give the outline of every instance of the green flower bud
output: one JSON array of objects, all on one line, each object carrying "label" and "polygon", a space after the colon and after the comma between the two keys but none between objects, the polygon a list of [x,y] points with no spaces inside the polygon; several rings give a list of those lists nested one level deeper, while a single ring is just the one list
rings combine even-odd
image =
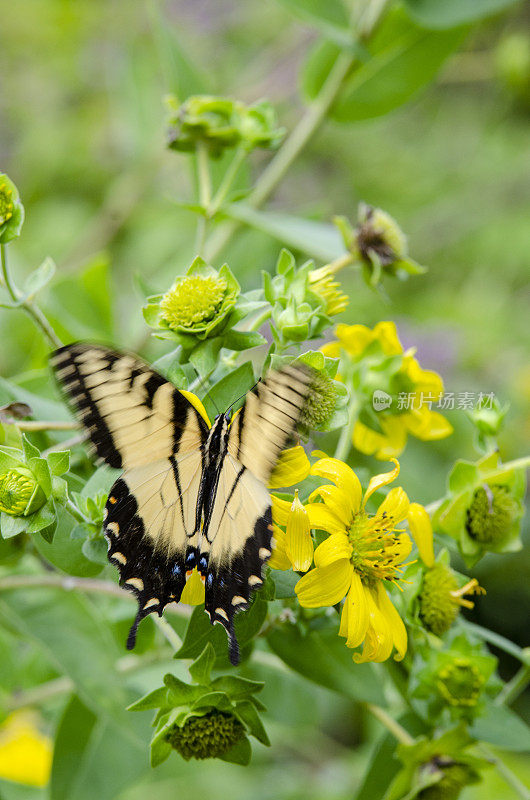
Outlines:
[{"label": "green flower bud", "polygon": [[46,501],[46,496],[30,470],[23,468],[17,468],[4,473],[0,478],[0,510],[12,516],[28,516],[42,507]]},{"label": "green flower bud", "polygon": [[371,264],[375,256],[380,263],[382,267],[389,267],[399,260],[407,258],[408,253],[406,236],[392,217],[382,210],[361,203],[359,209],[359,225],[356,232],[356,243],[360,254],[364,261]]},{"label": "green flower bud", "polygon": [[188,276],[178,279],[170,290],[164,294],[160,303],[161,318],[167,323],[170,328],[181,331],[192,331],[203,327],[214,319],[222,304],[227,286],[226,281],[219,277]]},{"label": "green flower bud", "polygon": [[443,776],[440,781],[421,790],[417,795],[418,800],[457,800],[463,788],[470,784],[477,782],[480,778],[477,772],[467,764],[460,764],[442,757],[438,759],[434,759],[432,764],[424,765],[428,769],[443,772]]},{"label": "green flower bud", "polygon": [[168,743],[187,760],[193,758],[198,759],[217,758],[226,753],[230,748],[244,737],[245,729],[239,720],[231,714],[224,713],[217,710],[213,710],[202,716],[192,716],[187,719],[182,726],[175,724],[168,731],[165,738]]},{"label": "green flower bud", "polygon": [[0,174],[0,243],[4,244],[19,236],[24,219],[24,208],[19,198],[19,194],[17,189],[13,182],[4,174]]},{"label": "green flower bud", "polygon": [[471,538],[484,545],[498,545],[508,535],[513,524],[520,515],[520,504],[511,494],[508,487],[504,485],[489,485],[485,483],[475,490],[471,503],[467,510],[466,530]]},{"label": "green flower bud", "polygon": [[439,692],[448,704],[459,707],[476,706],[485,682],[484,677],[473,662],[467,658],[456,658],[440,670],[437,676],[436,685]]},{"label": "green flower bud", "polygon": [[300,424],[304,428],[317,430],[325,426],[331,419],[335,411],[338,397],[336,388],[333,380],[324,373],[315,371],[314,376],[309,387],[310,391],[301,413]]},{"label": "green flower bud", "polygon": [[240,142],[241,134],[238,128],[239,117],[234,101],[228,98],[205,95],[190,96],[180,107],[174,96],[169,96],[166,101],[170,111],[168,135],[168,147],[180,151],[193,151],[199,142],[205,143],[214,157],[220,156],[224,149],[234,147]]},{"label": "green flower bud", "polygon": [[241,103],[236,104],[239,117],[238,127],[240,132],[243,146],[249,150],[257,148],[274,148],[279,145],[285,134],[285,128],[277,128],[277,120],[276,113],[272,105],[267,101],[263,100],[248,107]]},{"label": "green flower bud", "polygon": [[145,320],[153,327],[165,331],[161,338],[171,338],[180,334],[205,339],[217,334],[227,321],[229,314],[235,305],[240,293],[240,286],[226,264],[218,271],[206,264],[202,258],[196,258],[185,275],[176,279],[174,284],[165,294],[149,298],[149,303],[143,308]]},{"label": "green flower bud", "polygon": [[484,592],[474,578],[460,588],[456,575],[451,568],[442,562],[438,562],[424,572],[421,589],[418,597],[420,618],[425,628],[440,637],[449,630],[458,615],[461,606],[468,608],[473,608],[473,602],[465,598],[465,594],[480,593]]}]

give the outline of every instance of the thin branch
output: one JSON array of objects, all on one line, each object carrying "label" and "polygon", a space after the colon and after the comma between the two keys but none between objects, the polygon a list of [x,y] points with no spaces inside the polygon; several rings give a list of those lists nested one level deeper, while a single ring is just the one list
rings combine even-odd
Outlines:
[{"label": "thin branch", "polygon": [[524,664],[528,663],[529,658],[528,654],[525,650],[501,635],[477,624],[466,620],[465,623],[466,628],[477,635],[485,641],[497,647],[515,658]]},{"label": "thin branch", "polygon": [[530,664],[522,664],[520,668],[510,681],[505,684],[503,688],[495,698],[494,705],[508,705],[516,699],[526,688],[530,682]]},{"label": "thin branch", "polygon": [[154,622],[173,649],[177,651],[182,647],[182,640],[167,620],[163,617],[155,616],[152,617]]},{"label": "thin branch", "polygon": [[71,421],[18,421],[13,424],[21,431],[35,432],[42,431],[65,431],[76,430],[80,428],[79,422]]},{"label": "thin branch", "polygon": [[[27,298],[20,303],[19,307],[27,313],[41,330],[51,345],[55,348],[61,347],[62,343],[44,314],[32,299]],[[10,274],[7,258],[7,246],[4,244],[0,244],[0,259],[2,280],[11,297],[14,302],[19,302],[22,295],[16,286]]]},{"label": "thin branch", "polygon": [[401,743],[406,745],[410,745],[414,743],[414,740],[407,731],[382,708],[374,704],[368,703],[364,703],[366,708],[377,720],[383,724],[392,735]]},{"label": "thin branch", "polygon": [[48,455],[53,452],[68,450],[84,442],[88,439],[88,434],[86,431],[75,436],[57,443],[42,451],[41,455],[45,458]]},{"label": "thin branch", "polygon": [[[48,575],[26,575],[8,576],[0,579],[0,592],[10,590],[48,587],[61,589],[67,591],[81,591],[91,593],[102,594],[136,602],[135,596],[111,582],[98,579],[84,578],[54,574]],[[171,604],[166,607],[166,611],[187,618],[191,615],[189,610],[179,605]]]},{"label": "thin branch", "polygon": [[530,791],[507,765],[483,743],[480,743],[477,747],[482,751],[483,755],[493,763],[499,773],[505,781],[522,800],[530,800]]}]

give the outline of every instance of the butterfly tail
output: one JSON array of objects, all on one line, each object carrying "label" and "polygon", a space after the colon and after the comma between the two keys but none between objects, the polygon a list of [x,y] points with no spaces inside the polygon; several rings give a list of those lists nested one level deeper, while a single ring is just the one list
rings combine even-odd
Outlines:
[{"label": "butterfly tail", "polygon": [[230,626],[227,630],[229,642],[229,660],[233,666],[237,666],[240,661],[240,650],[238,642],[235,633],[234,629],[233,618]]}]

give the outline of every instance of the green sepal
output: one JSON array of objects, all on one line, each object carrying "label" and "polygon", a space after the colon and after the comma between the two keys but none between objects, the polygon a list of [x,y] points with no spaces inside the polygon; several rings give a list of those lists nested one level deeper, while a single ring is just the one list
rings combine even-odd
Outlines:
[{"label": "green sepal", "polygon": [[266,746],[270,746],[270,741],[266,731],[255,707],[252,703],[247,700],[237,702],[233,713],[245,726],[251,735]]},{"label": "green sepal", "polygon": [[247,737],[244,737],[225,753],[223,755],[219,756],[220,760],[244,766],[248,765],[251,759],[252,751],[250,743]]}]

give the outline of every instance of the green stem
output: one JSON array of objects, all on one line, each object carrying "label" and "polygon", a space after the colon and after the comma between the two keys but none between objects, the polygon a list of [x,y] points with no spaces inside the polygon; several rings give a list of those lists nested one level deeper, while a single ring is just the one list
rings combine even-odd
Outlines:
[{"label": "green stem", "polygon": [[[247,204],[256,209],[261,207],[272,193],[301,151],[321,124],[335,99],[346,76],[353,63],[354,57],[348,53],[342,53],[338,58],[319,94],[308,108],[298,124],[258,180],[253,190],[247,198]],[[238,221],[231,221],[219,227],[206,244],[206,252],[209,261],[213,261],[231,239],[242,223]]]},{"label": "green stem", "polygon": [[530,791],[507,765],[495,754],[486,746],[481,742],[478,747],[486,758],[491,760],[499,773],[505,781],[522,800],[530,800]]},{"label": "green stem", "polygon": [[175,651],[178,651],[182,645],[182,640],[170,624],[165,618],[154,615],[153,618],[155,624]]},{"label": "green stem", "polygon": [[31,431],[31,432],[52,430],[61,431],[66,431],[79,429],[80,425],[76,422],[68,421],[18,421],[14,423],[20,431]]},{"label": "green stem", "polygon": [[352,445],[352,436],[354,427],[358,417],[359,405],[358,400],[352,397],[349,412],[348,424],[343,427],[335,450],[334,457],[337,459],[344,461],[346,460]]},{"label": "green stem", "polygon": [[81,511],[73,502],[70,498],[66,498],[65,507],[68,512],[79,522],[89,524],[93,524],[92,520],[84,515]]},{"label": "green stem", "polygon": [[245,159],[247,152],[244,148],[238,148],[230,164],[227,169],[219,186],[218,190],[210,204],[208,217],[212,218],[217,212],[222,205],[230,189],[240,167]]},{"label": "green stem", "polygon": [[505,684],[503,688],[496,697],[494,701],[494,705],[508,705],[516,699],[526,688],[530,682],[530,664],[523,664],[517,672],[508,683]]},{"label": "green stem", "polygon": [[[61,347],[62,343],[45,316],[39,307],[31,299],[27,299],[20,303],[20,307],[32,318],[35,323],[41,330],[52,346],[55,348]],[[2,280],[11,297],[14,302],[20,302],[21,294],[11,277],[8,265],[7,256],[7,246],[4,244],[0,244],[0,259]]]},{"label": "green stem", "polygon": [[270,317],[273,309],[269,306],[260,314],[256,318],[250,322],[249,326],[244,329],[247,331],[257,331]]},{"label": "green stem", "polygon": [[382,708],[374,704],[368,703],[364,703],[366,708],[378,721],[382,723],[393,736],[401,743],[407,745],[413,744],[414,740],[407,731]]},{"label": "green stem", "polygon": [[[46,588],[56,588],[68,591],[76,590],[91,593],[107,595],[136,602],[136,598],[130,593],[111,582],[97,579],[75,577],[56,574],[44,574],[42,575],[24,575],[8,576],[0,578],[0,592],[21,589]],[[165,609],[166,613],[173,613],[183,617],[189,618],[190,614],[188,610],[178,605],[172,604]]]},{"label": "green stem", "polygon": [[517,645],[499,634],[472,622],[466,621],[465,624],[466,628],[473,632],[485,641],[490,643],[512,656],[524,664],[528,663],[529,658],[527,651]]},{"label": "green stem", "polygon": [[212,190],[207,147],[204,142],[199,142],[197,146],[197,175],[199,191],[199,202],[205,211],[205,215],[199,215],[197,223],[196,248],[197,255],[201,255],[204,248],[206,234],[207,220],[211,202]]}]

